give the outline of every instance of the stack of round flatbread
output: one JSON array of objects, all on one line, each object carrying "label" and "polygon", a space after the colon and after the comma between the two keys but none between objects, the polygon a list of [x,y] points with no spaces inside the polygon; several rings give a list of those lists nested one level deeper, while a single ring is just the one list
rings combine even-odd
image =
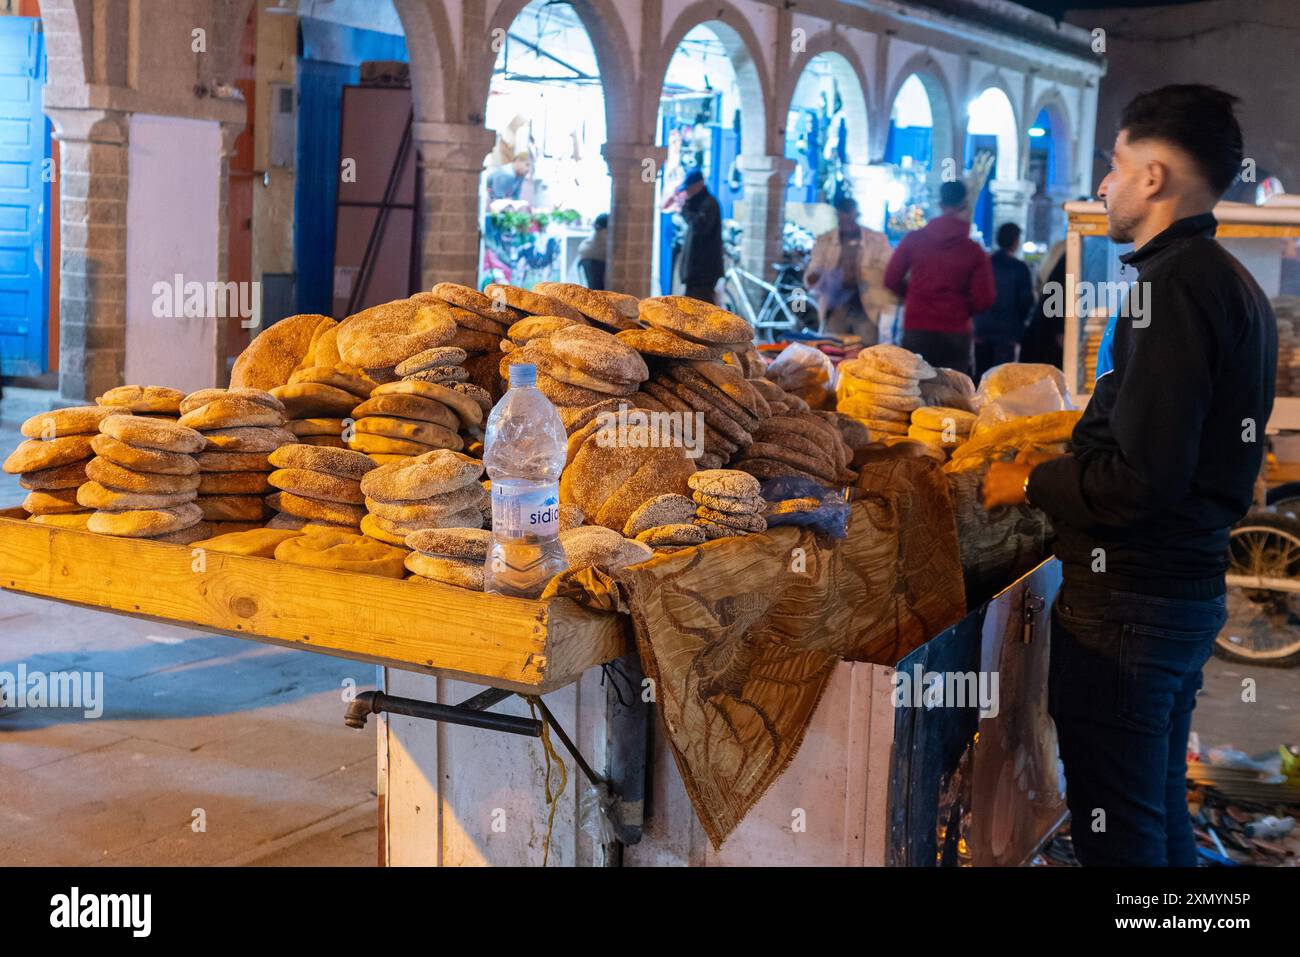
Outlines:
[{"label": "stack of round flatbread", "polygon": [[810,479],[830,488],[851,483],[855,477],[851,469],[853,452],[845,441],[839,428],[816,411],[806,409],[801,411],[790,411],[768,418],[755,430],[753,442],[731,461],[732,468],[744,471],[762,480],[784,476],[798,476]]},{"label": "stack of round flatbread", "polygon": [[180,404],[180,424],[199,431],[205,440],[205,448],[195,456],[200,471],[197,502],[206,520],[215,524],[214,535],[262,525],[267,516],[265,496],[273,490],[266,480],[271,468],[266,457],[281,445],[296,444],[296,437],[285,429],[285,406],[271,392],[250,388],[204,389],[187,395]]},{"label": "stack of round flatbread", "polygon": [[882,344],[863,349],[856,358],[844,361],[839,365],[838,410],[863,422],[876,439],[891,435],[906,436],[913,410],[925,405],[920,382],[935,378],[936,371],[920,356],[898,346]]},{"label": "stack of round flatbread", "polygon": [[[657,550],[673,551],[702,544],[708,539],[705,529],[695,523],[696,515],[696,504],[690,497],[677,493],[666,493],[649,499],[632,512],[623,528],[623,535]],[[688,480],[688,484],[701,474],[697,471]]]},{"label": "stack of round flatbread", "polygon": [[142,417],[176,420],[180,414],[180,404],[185,394],[169,387],[128,385],[112,388],[96,398],[96,405],[122,410],[128,410],[131,414]]},{"label": "stack of round flatbread", "polygon": [[927,406],[913,411],[908,437],[925,443],[942,451],[946,456],[969,438],[977,415],[964,409],[940,406]]},{"label": "stack of round flatbread", "polygon": [[347,449],[291,444],[274,450],[268,457],[268,463],[276,469],[267,476],[268,484],[276,490],[266,501],[279,513],[267,525],[274,528],[302,528],[308,525],[341,531],[360,532],[362,520],[365,516],[365,497],[361,490],[361,479],[379,466],[364,453]]},{"label": "stack of round flatbread", "polygon": [[754,330],[744,319],[715,305],[684,296],[665,296],[641,300],[638,317],[643,325],[701,345],[725,351],[743,351],[753,344]]},{"label": "stack of round flatbread", "polygon": [[318,529],[289,538],[275,546],[274,555],[276,560],[335,570],[375,575],[400,579],[405,576],[404,560],[406,551],[382,543],[366,536],[338,529]]},{"label": "stack of round flatbread", "polygon": [[653,557],[654,551],[649,545],[623,536],[618,531],[599,525],[583,525],[560,533],[559,540],[566,557],[569,570],[600,566],[610,571],[616,571],[629,565],[640,563]]},{"label": "stack of round flatbread", "polygon": [[284,405],[285,418],[284,428],[304,444],[340,448],[346,447],[345,437],[349,434],[350,421],[356,406],[365,400],[377,383],[361,368],[340,364],[305,367],[294,371],[286,384],[271,389],[270,393]]},{"label": "stack of round flatbread", "polygon": [[99,422],[99,434],[90,441],[96,455],[85,467],[87,481],[77,489],[77,502],[93,511],[85,527],[95,533],[184,544],[210,537],[212,530],[196,500],[200,483],[199,466],[194,456],[206,447],[206,438],[192,427],[158,418],[122,414],[106,416]]},{"label": "stack of round flatbread", "polygon": [[405,547],[407,536],[414,532],[435,528],[481,528],[483,524],[483,504],[488,494],[481,481],[483,462],[449,449],[437,449],[404,461],[383,465],[366,474],[360,484],[364,507],[359,526],[365,534],[388,544]]},{"label": "stack of round flatbread", "polygon": [[940,367],[935,369],[935,378],[920,381],[921,397],[926,406],[941,406],[973,412],[977,411],[975,401],[975,385],[969,376],[959,371]]},{"label": "stack of round flatbread", "polygon": [[[347,447],[371,455],[381,465],[404,463],[431,451],[442,449],[460,451],[466,446],[462,434],[481,435],[482,425],[490,409],[490,397],[481,389],[468,383],[453,381],[430,381],[417,372],[402,379],[377,386],[366,401],[355,407]],[[431,348],[404,362],[399,368],[434,370],[448,367],[435,363],[463,361],[464,352],[458,347],[444,346]]]},{"label": "stack of round flatbread", "polygon": [[653,413],[670,415],[672,420],[692,423],[691,429],[682,428],[683,435],[688,433],[702,439],[693,451],[700,452],[696,457],[698,467],[704,469],[720,468],[753,442],[753,431],[770,415],[771,409],[763,395],[744,375],[738,366],[714,359],[661,360],[654,376],[643,384],[635,400],[639,407]]},{"label": "stack of round flatbread", "polygon": [[645,445],[636,430],[609,429],[607,422],[597,417],[569,436],[565,467],[559,485],[561,503],[576,504],[590,521],[616,531],[622,531],[635,510],[650,499],[669,492],[687,493],[687,478],[696,471],[695,462],[681,445]]},{"label": "stack of round flatbread", "polygon": [[347,365],[361,369],[378,384],[399,380],[396,368],[403,361],[428,349],[452,344],[458,328],[450,305],[425,293],[413,297],[380,304],[348,317],[339,325],[336,338],[341,361]]},{"label": "stack of round flatbread", "polygon": [[442,583],[482,591],[484,583],[484,568],[491,539],[491,532],[481,528],[438,527],[425,529],[407,534],[404,545],[412,551],[405,558],[406,569],[411,572],[411,580],[428,583]]},{"label": "stack of round flatbread", "polygon": [[[569,435],[606,413],[616,413],[649,375],[649,370],[640,354],[611,333],[593,326],[571,321],[566,324],[557,324],[548,332],[533,335],[521,346],[506,353],[499,363],[500,376],[508,379],[509,366],[518,363],[531,363],[537,368],[537,388],[555,405]],[[531,324],[539,326],[552,317],[533,317]],[[531,323],[529,319],[510,328],[519,336],[518,328]]]},{"label": "stack of round flatbread", "polygon": [[85,528],[93,508],[78,502],[78,489],[86,480],[86,468],[95,452],[93,446],[102,420],[114,415],[131,414],[127,408],[96,405],[58,409],[36,415],[22,423],[20,430],[25,439],[3,462],[3,471],[19,475],[19,484],[30,492],[21,504],[33,522],[67,528]]},{"label": "stack of round flatbread", "polygon": [[763,513],[768,505],[760,494],[761,484],[757,478],[743,471],[726,469],[698,471],[689,481],[696,514],[692,521],[710,539],[766,532],[767,526]]}]

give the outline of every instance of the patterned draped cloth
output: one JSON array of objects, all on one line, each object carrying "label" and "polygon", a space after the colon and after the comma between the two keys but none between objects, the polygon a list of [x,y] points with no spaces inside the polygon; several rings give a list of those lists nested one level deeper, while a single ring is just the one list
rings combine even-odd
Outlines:
[{"label": "patterned draped cloth", "polygon": [[610,575],[588,568],[557,578],[547,595],[562,594],[597,608],[630,614],[644,673],[653,681],[657,706],[689,796],[712,843],[717,848],[793,759],[836,662],[841,659],[891,664],[965,615],[966,608],[951,497],[940,466],[926,458],[900,458],[867,464],[862,471],[846,538],[838,541],[792,526],[776,527],[764,534],[724,539],[666,554]]}]

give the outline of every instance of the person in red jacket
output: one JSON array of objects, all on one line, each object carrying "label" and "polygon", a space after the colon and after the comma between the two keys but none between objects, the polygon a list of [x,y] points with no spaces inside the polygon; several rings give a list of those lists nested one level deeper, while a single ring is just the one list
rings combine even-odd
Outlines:
[{"label": "person in red jacket", "polygon": [[971,374],[972,357],[973,315],[991,308],[997,297],[991,262],[981,246],[969,238],[970,222],[961,215],[966,208],[967,190],[962,182],[945,182],[940,189],[941,215],[919,230],[904,237],[887,265],[883,283],[903,301],[904,313],[902,346],[923,356],[930,364]]}]

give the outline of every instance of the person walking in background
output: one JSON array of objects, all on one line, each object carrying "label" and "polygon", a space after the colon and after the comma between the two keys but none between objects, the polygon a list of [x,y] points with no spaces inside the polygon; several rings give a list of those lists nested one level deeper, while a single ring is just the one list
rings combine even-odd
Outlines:
[{"label": "person walking in background", "polygon": [[992,306],[974,317],[975,353],[975,381],[979,381],[985,371],[996,365],[1016,361],[1017,349],[1023,338],[1034,300],[1031,271],[1016,255],[1020,248],[1021,230],[1016,223],[1005,223],[996,232],[997,249],[990,257],[997,297]]},{"label": "person walking in background", "polygon": [[813,290],[826,332],[855,335],[867,346],[878,344],[881,312],[892,304],[892,298],[884,284],[884,275],[891,253],[887,237],[863,226],[858,222],[859,206],[853,198],[843,197],[835,201],[837,227],[818,236],[814,244],[804,279],[806,287]]},{"label": "person walking in background", "polygon": [[599,290],[605,289],[606,260],[608,247],[608,227],[609,217],[607,213],[601,213],[594,218],[592,235],[582,241],[577,248],[577,266],[588,288]]},{"label": "person walking in background", "polygon": [[665,211],[680,213],[687,226],[680,251],[678,264],[681,281],[685,287],[685,296],[716,304],[716,285],[724,274],[721,208],[708,190],[701,170],[695,169],[687,174],[679,188],[664,206]]},{"label": "person walking in background", "polygon": [[522,200],[524,186],[532,172],[531,156],[526,152],[516,153],[511,164],[501,166],[491,172],[487,178],[488,202],[504,199],[515,200]]},{"label": "person walking in background", "polygon": [[1217,242],[1213,207],[1241,170],[1244,139],[1233,110],[1236,97],[1203,85],[1174,85],[1139,95],[1124,108],[1108,174],[1097,191],[1106,205],[1109,239],[1134,248],[1120,259],[1138,271],[1142,305],[1115,311],[1102,338],[1093,393],[1073,432],[1068,454],[992,463],[983,482],[986,508],[1029,504],[1051,516],[1064,580],[1052,612],[1048,699],[1065,773],[1074,847],[1081,864],[1097,866],[1196,866],[1199,857],[1187,806],[1186,760],[1191,718],[1205,663],[1228,616],[1225,597],[1230,530],[1249,510],[1266,448],[1264,431],[1273,407],[1277,349],[1276,322],[1268,298],[1244,266]]},{"label": "person walking in background", "polygon": [[940,215],[922,228],[905,236],[891,257],[885,275],[885,285],[904,302],[902,346],[921,355],[932,364],[971,374],[972,316],[990,308],[997,297],[991,264],[980,245],[969,238],[971,223],[962,215],[967,203],[967,187],[961,182],[944,182],[940,190]]}]

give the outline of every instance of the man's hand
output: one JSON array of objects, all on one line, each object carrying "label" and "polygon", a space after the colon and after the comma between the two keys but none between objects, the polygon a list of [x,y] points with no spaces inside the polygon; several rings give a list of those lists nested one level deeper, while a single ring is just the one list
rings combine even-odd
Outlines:
[{"label": "man's hand", "polygon": [[993,462],[983,482],[983,502],[986,510],[1001,506],[1012,506],[1024,504],[1026,500],[1025,493],[1026,480],[1035,465],[1021,462]]}]

